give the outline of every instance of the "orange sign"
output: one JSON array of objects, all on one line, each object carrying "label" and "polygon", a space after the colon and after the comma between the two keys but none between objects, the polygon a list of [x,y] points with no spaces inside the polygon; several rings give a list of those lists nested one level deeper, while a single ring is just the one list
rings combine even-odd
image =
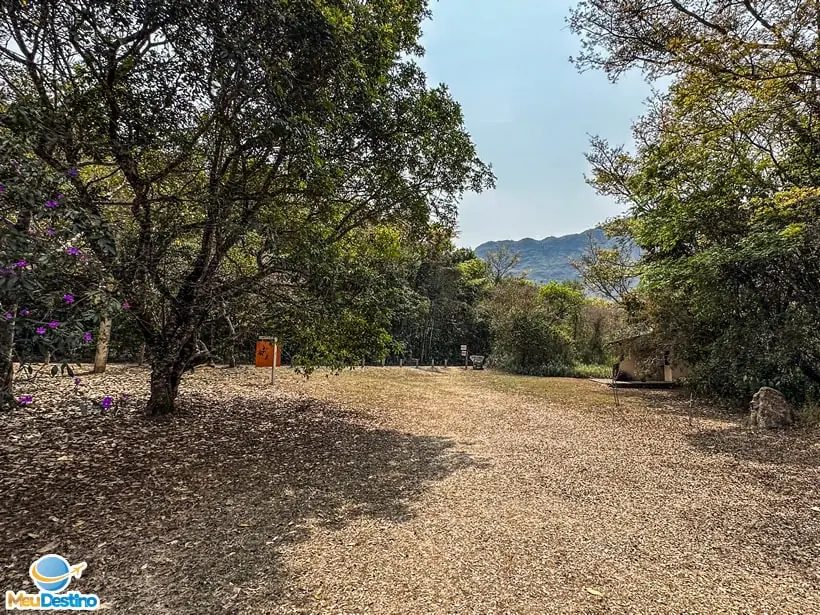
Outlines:
[{"label": "orange sign", "polygon": [[[255,363],[256,367],[272,367],[273,361],[273,353],[274,347],[273,342],[261,340],[257,342],[256,348]],[[277,367],[281,365],[281,346],[277,346],[276,359],[276,365]]]}]

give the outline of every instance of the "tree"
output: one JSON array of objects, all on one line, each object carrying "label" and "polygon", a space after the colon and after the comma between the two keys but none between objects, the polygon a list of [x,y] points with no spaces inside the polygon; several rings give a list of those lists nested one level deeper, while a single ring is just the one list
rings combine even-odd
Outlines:
[{"label": "tree", "polygon": [[530,281],[518,279],[508,279],[493,288],[485,305],[493,341],[493,355],[501,367],[519,372],[532,373],[546,366],[571,366],[574,359],[572,334],[574,314],[584,300],[580,292],[566,285],[554,283],[541,287]]},{"label": "tree", "polygon": [[659,3],[606,1],[580,4],[570,21],[585,43],[578,63],[582,68],[601,67],[614,77],[631,67],[640,66],[650,77],[673,75],[669,93],[654,97],[646,116],[635,126],[636,150],[633,154],[599,141],[593,142],[593,184],[603,193],[620,199],[630,207],[624,225],[642,251],[639,314],[653,325],[658,336],[694,367],[694,380],[704,389],[741,400],[762,384],[776,386],[795,399],[804,398],[820,385],[820,347],[816,333],[820,318],[816,302],[820,251],[817,222],[820,170],[817,160],[819,102],[816,87],[820,59],[816,25],[820,10],[815,2],[720,4],[669,1]]},{"label": "tree", "polygon": [[[635,253],[634,244],[629,234],[628,228],[624,228],[623,220],[617,219],[603,226],[608,236],[617,239],[612,248],[604,248],[590,237],[589,244],[583,254],[572,264],[578,273],[583,283],[592,293],[620,305],[628,304],[633,296],[633,291],[639,276],[639,265]],[[588,160],[593,164],[593,168],[600,169],[600,166],[595,166],[595,159],[593,155],[588,155]]]},{"label": "tree", "polygon": [[424,244],[410,249],[407,293],[403,297],[403,307],[395,315],[392,329],[394,338],[401,343],[403,355],[425,360],[460,360],[459,347],[465,343],[474,353],[489,353],[489,334],[486,321],[480,316],[479,305],[489,289],[488,270],[485,261],[476,257],[472,249],[454,248],[451,231],[437,227],[432,229]]},{"label": "tree", "polygon": [[520,253],[514,252],[506,245],[501,245],[498,249],[488,252],[485,259],[488,265],[493,283],[499,285],[503,280],[511,275],[516,266],[520,261]]},{"label": "tree", "polygon": [[[79,0],[72,2],[4,3],[0,9],[2,128],[5,134],[24,134],[30,153],[63,178],[74,211],[94,222],[79,237],[113,283],[110,293],[119,302],[125,302],[145,341],[152,369],[149,413],[171,413],[183,371],[195,351],[197,331],[222,305],[261,287],[285,301],[311,290],[319,297],[337,284],[327,273],[345,254],[338,248],[355,229],[388,224],[423,228],[431,215],[451,226],[458,198],[465,189],[481,190],[492,185],[492,173],[479,159],[462,125],[461,111],[443,86],[428,90],[422,70],[408,57],[421,52],[417,42],[427,5],[421,0],[399,3],[382,0],[365,3],[194,1],[120,3]],[[337,328],[332,340],[340,344],[343,334],[358,335],[360,327]]]}]

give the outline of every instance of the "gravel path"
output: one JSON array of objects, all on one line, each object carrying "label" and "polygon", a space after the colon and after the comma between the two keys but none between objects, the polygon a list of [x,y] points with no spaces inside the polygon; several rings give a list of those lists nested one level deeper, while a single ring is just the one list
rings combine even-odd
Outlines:
[{"label": "gravel path", "polygon": [[364,389],[375,374],[357,373],[335,381],[317,381],[306,388],[314,395],[353,400],[361,407],[379,406],[379,420],[397,429],[452,438],[475,464],[431,485],[412,507],[413,517],[400,525],[367,518],[338,530],[321,530],[289,551],[289,561],[315,596],[314,611],[490,613],[820,613],[820,444],[816,435],[755,436],[737,427],[735,422],[699,415],[689,425],[688,404],[665,392],[623,394],[618,412],[608,390],[587,381],[533,379],[452,370],[439,374],[408,372],[379,379],[380,392]]},{"label": "gravel path", "polygon": [[[97,592],[113,613],[804,613],[820,613],[820,434],[797,431],[778,434],[748,433],[732,419],[695,406],[668,392],[623,392],[617,409],[608,389],[587,381],[512,377],[489,372],[373,368],[329,377],[318,374],[306,382],[287,370],[279,371],[279,392],[273,396],[260,370],[199,370],[184,385],[185,414],[165,422],[148,421],[127,409],[103,416],[38,405],[10,419],[0,479],[0,589],[25,589],[27,566],[44,547],[90,564],[77,590]],[[104,377],[84,377],[89,390],[128,392],[137,406],[145,390],[145,371],[117,367]],[[71,385],[49,380],[30,389],[34,395],[57,397]]]}]

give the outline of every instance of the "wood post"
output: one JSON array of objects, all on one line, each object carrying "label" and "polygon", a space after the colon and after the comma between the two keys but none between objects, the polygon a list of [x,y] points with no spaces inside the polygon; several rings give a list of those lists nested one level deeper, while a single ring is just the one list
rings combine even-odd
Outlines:
[{"label": "wood post", "polygon": [[277,360],[278,346],[278,337],[274,337],[273,352],[273,358],[272,362],[271,371],[270,384],[273,385],[275,384],[275,373]]}]

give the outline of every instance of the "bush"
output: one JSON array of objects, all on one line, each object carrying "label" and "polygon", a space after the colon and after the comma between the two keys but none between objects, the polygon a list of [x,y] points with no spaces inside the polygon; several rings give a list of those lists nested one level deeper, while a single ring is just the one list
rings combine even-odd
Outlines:
[{"label": "bush", "polygon": [[797,417],[800,424],[810,428],[820,428],[820,403],[816,402],[807,402],[797,410]]},{"label": "bush", "polygon": [[498,365],[500,369],[521,375],[545,377],[588,378],[610,378],[612,374],[612,367],[607,365],[587,364],[580,363],[576,364],[569,364],[554,362],[532,367],[524,367],[515,364],[501,361]]},{"label": "bush", "polygon": [[585,378],[612,378],[612,365],[600,364],[585,364],[581,363],[574,366],[576,374],[574,377]]}]

